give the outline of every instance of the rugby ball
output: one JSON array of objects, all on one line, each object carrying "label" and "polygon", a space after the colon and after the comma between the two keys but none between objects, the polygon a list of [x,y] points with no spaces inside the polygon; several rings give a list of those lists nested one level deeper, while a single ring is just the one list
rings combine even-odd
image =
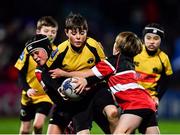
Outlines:
[{"label": "rugby ball", "polygon": [[78,100],[82,97],[78,94],[74,93],[74,91],[77,85],[76,84],[76,83],[71,82],[76,78],[68,78],[64,80],[60,88],[60,90],[57,90],[60,92],[70,99],[73,100]]}]

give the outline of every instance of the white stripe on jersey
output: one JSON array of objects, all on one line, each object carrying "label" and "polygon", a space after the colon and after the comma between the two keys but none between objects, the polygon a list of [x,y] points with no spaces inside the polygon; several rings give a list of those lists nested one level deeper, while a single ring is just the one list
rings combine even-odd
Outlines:
[{"label": "white stripe on jersey", "polygon": [[35,72],[43,73],[42,72],[42,70],[36,69],[35,68]]},{"label": "white stripe on jersey", "polygon": [[116,69],[110,64],[112,63],[110,63],[106,60],[104,60],[105,63],[111,67],[111,68],[114,72],[114,74]]},{"label": "white stripe on jersey", "polygon": [[41,79],[41,82],[40,82],[43,87],[44,89],[45,87],[45,85],[43,81]]},{"label": "white stripe on jersey", "polygon": [[140,89],[144,89],[142,86],[136,83],[130,83],[126,84],[122,84],[124,85],[118,84],[117,84],[113,86],[110,87],[111,91],[115,94],[116,92],[129,90],[130,89],[134,89],[139,88]]},{"label": "white stripe on jersey", "polygon": [[96,66],[95,65],[92,69],[93,72],[96,76],[97,77],[100,79],[104,78],[103,77],[103,76],[98,70]]},{"label": "white stripe on jersey", "polygon": [[129,70],[125,71],[119,72],[112,76],[117,76],[125,74],[132,73],[136,74],[136,71],[132,70]]}]

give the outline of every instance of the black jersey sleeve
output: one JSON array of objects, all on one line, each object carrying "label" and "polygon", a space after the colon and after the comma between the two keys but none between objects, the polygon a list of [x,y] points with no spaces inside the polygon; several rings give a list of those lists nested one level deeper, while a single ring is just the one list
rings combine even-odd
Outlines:
[{"label": "black jersey sleeve", "polygon": [[26,91],[29,89],[30,89],[30,87],[26,81],[26,75],[22,72],[20,71],[18,75],[18,87]]},{"label": "black jersey sleeve", "polygon": [[101,79],[97,78],[99,77],[93,76],[91,77],[86,78],[88,85],[89,86],[90,86],[101,81]]},{"label": "black jersey sleeve", "polygon": [[28,68],[29,60],[28,62],[29,56],[29,54],[26,59],[25,66],[22,68],[23,69],[19,71],[18,76],[18,87],[26,91],[29,89],[30,89],[30,87],[28,83],[27,82],[26,77]]},{"label": "black jersey sleeve", "polygon": [[168,81],[169,83],[172,77],[172,75],[166,76],[168,75],[165,75],[160,77],[162,78],[161,81],[159,83],[158,91],[158,95],[157,96],[159,100],[161,100],[166,91],[168,87]]}]

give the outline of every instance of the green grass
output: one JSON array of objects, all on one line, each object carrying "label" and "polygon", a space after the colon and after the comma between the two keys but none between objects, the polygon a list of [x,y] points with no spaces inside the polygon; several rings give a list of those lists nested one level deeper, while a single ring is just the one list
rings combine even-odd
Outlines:
[{"label": "green grass", "polygon": [[[0,118],[0,134],[18,134],[19,128],[20,126],[20,122],[18,118]],[[159,123],[159,127],[162,135],[163,134],[180,134],[180,120],[160,120]],[[93,125],[92,134],[101,134],[103,133],[101,129],[94,123]],[[47,127],[47,122],[46,122],[43,132],[44,133],[46,133]]]}]

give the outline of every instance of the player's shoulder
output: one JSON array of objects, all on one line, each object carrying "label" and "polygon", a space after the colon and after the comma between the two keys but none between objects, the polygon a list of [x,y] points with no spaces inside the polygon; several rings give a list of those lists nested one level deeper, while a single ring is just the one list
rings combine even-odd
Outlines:
[{"label": "player's shoulder", "polygon": [[65,41],[59,44],[57,48],[58,48],[59,51],[64,51],[64,48],[65,50],[70,43],[69,44],[69,40],[65,40]]},{"label": "player's shoulder", "polygon": [[65,49],[68,47],[69,41],[67,40],[63,42],[58,45],[56,49],[52,51],[49,59],[51,62],[52,59],[56,59],[59,54],[65,51]]},{"label": "player's shoulder", "polygon": [[91,46],[95,47],[100,45],[100,43],[96,40],[90,37],[87,37],[87,38],[86,42]]},{"label": "player's shoulder", "polygon": [[159,55],[161,58],[162,59],[169,59],[169,58],[168,54],[164,51],[159,49],[158,52],[159,50]]},{"label": "player's shoulder", "polygon": [[57,46],[53,43],[54,44],[51,44],[52,49],[53,51],[56,50]]}]

